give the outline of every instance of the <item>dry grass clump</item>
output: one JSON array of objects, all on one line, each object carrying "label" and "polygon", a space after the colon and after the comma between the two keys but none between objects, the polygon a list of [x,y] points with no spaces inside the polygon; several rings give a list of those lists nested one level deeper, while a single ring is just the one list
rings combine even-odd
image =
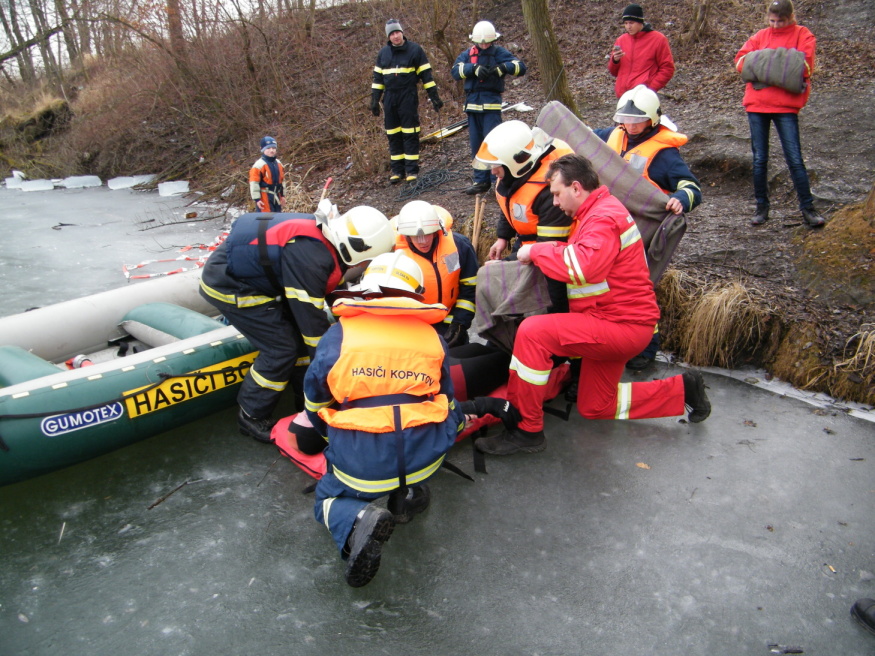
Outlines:
[{"label": "dry grass clump", "polygon": [[758,290],[747,287],[739,282],[709,286],[703,281],[687,273],[671,268],[662,277],[657,288],[657,294],[662,314],[660,329],[663,349],[676,352],[682,360],[698,366],[717,366],[731,368],[743,363],[766,348],[769,341],[769,325],[776,311],[767,303]]},{"label": "dry grass clump", "polygon": [[846,344],[845,359],[834,364],[830,372],[832,382],[830,386],[832,394],[840,398],[850,398],[864,403],[875,404],[875,324],[864,324],[859,332],[850,338]]}]

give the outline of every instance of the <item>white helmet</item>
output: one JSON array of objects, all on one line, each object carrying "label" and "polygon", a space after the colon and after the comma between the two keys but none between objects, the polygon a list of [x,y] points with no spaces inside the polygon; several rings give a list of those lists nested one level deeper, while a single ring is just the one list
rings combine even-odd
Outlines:
[{"label": "white helmet", "polygon": [[494,25],[488,21],[479,21],[474,27],[472,32],[469,36],[469,38],[473,43],[477,44],[485,42],[490,43],[497,39],[502,35],[495,31]]},{"label": "white helmet", "polygon": [[444,226],[435,206],[423,200],[414,200],[403,206],[396,220],[396,227],[398,234],[411,237],[429,235],[443,230]]},{"label": "white helmet", "polygon": [[661,114],[659,98],[655,92],[641,84],[626,92],[619,98],[613,120],[618,123],[637,123],[649,120],[654,127],[659,123]]},{"label": "white helmet", "polygon": [[513,177],[518,178],[530,172],[546,149],[552,143],[552,139],[539,128],[530,129],[523,121],[511,120],[500,124],[490,131],[482,143],[472,164],[474,168],[485,169],[501,165],[507,167]]},{"label": "white helmet", "polygon": [[392,295],[388,290],[400,291],[405,296],[417,295],[421,296],[424,290],[423,285],[423,274],[417,263],[411,258],[400,251],[397,251],[380,255],[373,259],[365,271],[359,284],[349,290],[369,295],[373,294]]},{"label": "white helmet", "polygon": [[349,265],[354,265],[390,251],[394,244],[394,234],[389,220],[383,213],[369,206],[359,206],[351,209],[342,216],[329,219],[321,226],[325,237],[335,246],[343,262]]}]

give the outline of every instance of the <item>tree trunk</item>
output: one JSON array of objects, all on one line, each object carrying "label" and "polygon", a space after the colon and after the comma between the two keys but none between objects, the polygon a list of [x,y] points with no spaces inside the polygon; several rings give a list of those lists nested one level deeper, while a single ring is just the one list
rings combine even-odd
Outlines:
[{"label": "tree trunk", "polygon": [[[0,18],[7,36],[13,49],[17,48],[22,45],[26,40],[22,37],[18,23],[17,10],[15,4],[15,0],[10,0],[8,4],[9,16],[7,17],[3,10],[3,6],[0,4]],[[32,57],[28,49],[21,49],[16,55],[16,58],[22,80],[25,82],[33,81],[36,77]]]},{"label": "tree trunk", "polygon": [[576,115],[580,116],[575,101],[569,87],[560,51],[553,29],[548,7],[547,0],[522,0],[523,15],[533,43],[541,76],[541,81],[546,101],[558,100],[571,110]]},{"label": "tree trunk", "polygon": [[693,0],[689,15],[690,17],[685,26],[679,39],[681,43],[688,44],[698,42],[708,30],[708,14],[713,0]]},{"label": "tree trunk", "polygon": [[180,62],[184,62],[186,57],[185,42],[180,11],[180,5],[179,0],[167,0],[168,29],[170,38],[171,50],[175,56]]},{"label": "tree trunk", "polygon": [[79,61],[79,50],[75,32],[69,16],[67,10],[64,0],[55,0],[54,4],[58,17],[60,18],[64,42],[71,65],[76,66]]},{"label": "tree trunk", "polygon": [[[38,44],[46,73],[50,77],[60,80],[62,72],[51,48],[49,38]],[[29,0],[29,4],[31,9],[31,16],[36,25],[38,32],[43,33],[49,32],[49,28],[45,16],[44,8],[40,0]]]}]

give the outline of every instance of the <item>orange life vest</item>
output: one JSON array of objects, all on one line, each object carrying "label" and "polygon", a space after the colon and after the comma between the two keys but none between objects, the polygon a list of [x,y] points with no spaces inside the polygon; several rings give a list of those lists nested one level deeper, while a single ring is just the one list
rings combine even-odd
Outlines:
[{"label": "orange life vest", "polygon": [[560,157],[574,152],[566,142],[558,139],[553,140],[554,149],[543,158],[538,168],[524,184],[509,197],[505,198],[499,194],[496,186],[496,200],[505,217],[522,239],[523,243],[533,243],[538,236],[566,240],[571,231],[564,227],[551,226],[546,228],[547,232],[539,231],[538,217],[532,210],[532,206],[538,194],[549,184],[546,178],[547,171],[551,163]]},{"label": "orange life vest", "polygon": [[649,166],[653,159],[661,150],[672,147],[678,148],[686,143],[689,139],[684,134],[673,132],[664,126],[660,126],[659,130],[656,134],[637,146],[625,152],[628,141],[628,136],[625,130],[618,127],[611,132],[607,141],[607,145],[627,161],[652,184],[667,194],[674,193],[670,190],[663,189],[649,177]]},{"label": "orange life vest", "polygon": [[447,310],[439,305],[428,305],[409,298],[383,298],[367,300],[340,300],[333,308],[343,329],[343,338],[338,359],[329,373],[326,381],[341,408],[322,408],[317,413],[327,424],[336,428],[381,434],[396,431],[392,406],[400,406],[401,429],[445,421],[448,415],[448,397],[439,393],[444,350],[439,337],[431,324],[441,321]]},{"label": "orange life vest", "polygon": [[459,296],[459,290],[461,269],[459,253],[451,232],[448,229],[446,233],[438,232],[438,244],[433,253],[431,260],[423,256],[409,245],[406,235],[397,235],[395,250],[401,250],[417,262],[423,274],[424,302],[428,304],[440,303],[449,309],[453,308]]}]

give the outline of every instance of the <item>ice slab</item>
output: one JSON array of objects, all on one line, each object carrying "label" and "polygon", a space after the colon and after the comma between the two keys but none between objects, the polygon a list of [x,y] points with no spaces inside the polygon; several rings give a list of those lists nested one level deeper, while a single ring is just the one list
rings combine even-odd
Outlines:
[{"label": "ice slab", "polygon": [[114,178],[107,181],[107,185],[109,189],[114,190],[130,188],[140,184],[147,184],[153,181],[157,177],[153,174],[146,174],[148,175],[125,176]]},{"label": "ice slab", "polygon": [[170,182],[159,183],[158,187],[159,195],[163,197],[189,193],[189,181],[172,181]]},{"label": "ice slab", "polygon": [[21,188],[21,183],[22,185],[23,180],[17,177],[10,177],[5,179],[5,184],[7,188],[12,189]]},{"label": "ice slab", "polygon": [[38,179],[40,180],[22,181],[20,188],[23,191],[45,191],[54,189],[54,184],[52,180],[46,179]]},{"label": "ice slab", "polygon": [[77,188],[98,187],[102,185],[102,180],[97,176],[73,176],[63,179],[59,185],[69,189]]}]

